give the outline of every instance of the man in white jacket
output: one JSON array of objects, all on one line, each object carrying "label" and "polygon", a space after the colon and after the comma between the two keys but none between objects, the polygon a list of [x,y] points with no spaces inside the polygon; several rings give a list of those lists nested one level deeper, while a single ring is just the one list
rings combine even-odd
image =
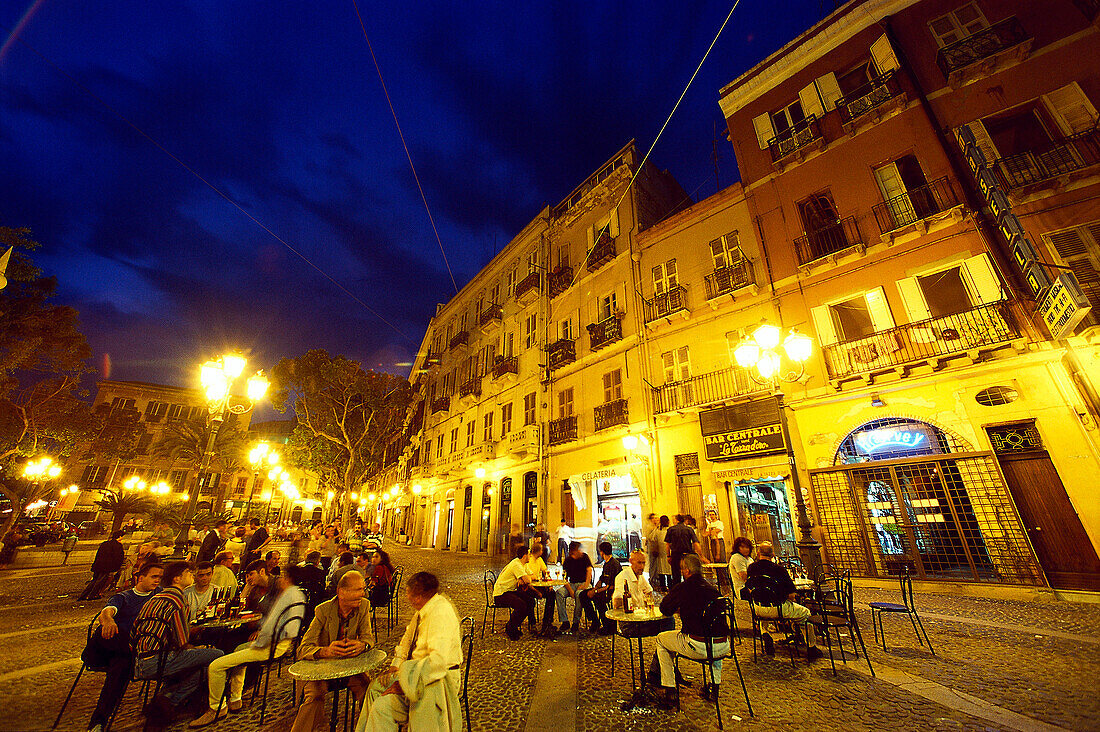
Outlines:
[{"label": "man in white jacket", "polygon": [[438,593],[439,582],[435,574],[419,572],[410,577],[406,584],[409,603],[416,611],[396,649],[390,668],[368,686],[366,703],[357,722],[356,732],[396,731],[401,724],[412,730],[433,730],[459,732],[463,723],[459,701],[459,670],[462,662],[461,631],[459,618],[450,600]]}]

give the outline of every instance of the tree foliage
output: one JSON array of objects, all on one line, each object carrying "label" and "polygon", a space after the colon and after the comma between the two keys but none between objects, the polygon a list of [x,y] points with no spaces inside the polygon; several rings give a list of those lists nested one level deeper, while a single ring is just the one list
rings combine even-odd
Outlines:
[{"label": "tree foliage", "polygon": [[151,526],[165,525],[174,530],[178,530],[183,521],[183,515],[179,503],[171,499],[165,500],[152,499],[152,504],[144,513],[145,518]]},{"label": "tree foliage", "polygon": [[119,530],[126,519],[126,515],[136,515],[145,514],[153,509],[155,502],[151,497],[137,493],[118,493],[108,490],[96,503],[100,508],[113,514],[111,533]]},{"label": "tree foliage", "polygon": [[[169,424],[162,439],[154,448],[154,453],[159,456],[168,458],[174,462],[181,461],[192,466],[199,466],[208,444],[212,425],[193,421],[177,421]],[[222,474],[231,474],[240,469],[247,443],[247,434],[235,426],[235,422],[227,420],[218,431],[214,442],[210,471]],[[219,487],[218,492],[218,506],[222,505],[224,498]],[[184,484],[190,486],[190,474]]]}]

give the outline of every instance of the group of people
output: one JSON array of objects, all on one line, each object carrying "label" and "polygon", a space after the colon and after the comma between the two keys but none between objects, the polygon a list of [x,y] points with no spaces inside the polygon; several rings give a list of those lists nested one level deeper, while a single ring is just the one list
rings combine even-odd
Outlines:
[{"label": "group of people", "polygon": [[668,516],[653,513],[649,514],[644,532],[647,560],[647,570],[655,585],[666,591],[682,580],[679,563],[684,556],[691,554],[704,557],[706,561],[721,563],[726,561],[725,554],[724,525],[716,511],[706,510],[705,515],[705,526],[701,536],[695,518],[686,514],[678,514],[674,516],[675,523],[671,523]]}]

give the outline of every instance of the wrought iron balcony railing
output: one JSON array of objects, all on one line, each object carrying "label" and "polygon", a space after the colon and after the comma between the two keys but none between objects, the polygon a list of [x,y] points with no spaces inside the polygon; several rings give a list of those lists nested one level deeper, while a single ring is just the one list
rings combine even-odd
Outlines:
[{"label": "wrought iron balcony railing", "polygon": [[492,369],[492,378],[495,380],[507,374],[518,374],[518,356],[513,356],[509,357],[497,356]]},{"label": "wrought iron balcony railing", "polygon": [[950,80],[953,73],[961,70],[1031,40],[1031,36],[1027,33],[1018,19],[1014,16],[994,24],[987,28],[940,49],[937,56],[937,63],[945,77]]},{"label": "wrought iron balcony railing", "polygon": [[481,396],[481,377],[474,377],[461,384],[459,388],[459,394],[460,398],[471,396]]},{"label": "wrought iron balcony railing", "polygon": [[617,399],[595,407],[594,409],[595,429],[597,432],[613,426],[625,424],[629,423],[627,399]]},{"label": "wrought iron balcony railing", "polygon": [[767,142],[773,163],[778,162],[816,141],[822,140],[819,123],[815,115],[810,115]]},{"label": "wrought iron balcony railing", "polygon": [[499,324],[503,316],[502,306],[497,304],[490,304],[481,312],[478,321],[479,327],[484,328],[495,323]]},{"label": "wrought iron balcony railing", "polygon": [[586,267],[589,272],[595,272],[606,264],[613,260],[616,254],[615,247],[615,241],[609,234],[605,232],[598,239],[588,254]]},{"label": "wrought iron balcony railing", "polygon": [[597,323],[587,325],[586,327],[590,336],[590,347],[593,351],[598,350],[622,339],[622,331],[621,318],[617,313]]},{"label": "wrought iron balcony railing", "polygon": [[1095,165],[1100,164],[1100,130],[1095,128],[1051,143],[1044,146],[998,159],[992,166],[999,181],[1008,191],[1052,179],[1062,175]]},{"label": "wrought iron balcony railing", "polygon": [[576,361],[575,341],[570,339],[560,339],[549,346],[548,351],[548,366],[551,371],[561,367]]},{"label": "wrought iron balcony railing", "polygon": [[431,403],[431,415],[440,412],[448,411],[450,406],[450,396],[444,396],[434,399]]},{"label": "wrought iron balcony railing", "polygon": [[578,436],[578,419],[576,415],[553,420],[549,424],[549,446],[557,445],[576,440]]},{"label": "wrought iron balcony railing", "polygon": [[681,285],[676,285],[661,293],[654,296],[653,300],[645,300],[645,320],[647,324],[678,312],[687,310],[687,297],[686,288]]},{"label": "wrought iron balcony railing", "polygon": [[532,271],[517,284],[515,290],[515,296],[517,300],[523,300],[533,294],[537,294],[541,280],[541,273],[538,271]]},{"label": "wrought iron balcony railing", "polygon": [[706,296],[708,300],[730,293],[747,286],[755,284],[755,279],[751,261],[743,258],[726,267],[719,268],[704,277]]},{"label": "wrought iron balcony railing", "polygon": [[572,267],[566,265],[559,267],[550,273],[548,282],[549,288],[549,297],[553,298],[565,291],[571,284],[573,277],[573,271]]},{"label": "wrought iron balcony railing", "polygon": [[931,360],[1008,343],[1022,337],[1021,323],[1025,317],[1021,304],[1007,300],[980,306],[955,314],[931,318],[885,330],[863,338],[824,346],[823,352],[830,378],[836,380],[873,371],[886,370],[914,362]]},{"label": "wrought iron balcony railing", "polygon": [[883,234],[890,232],[949,209],[959,204],[959,200],[948,178],[944,177],[912,189],[903,194],[873,206],[873,211],[880,230]]},{"label": "wrought iron balcony railing", "polygon": [[795,240],[796,251],[800,264],[805,264],[863,243],[854,217],[847,217],[832,224],[821,228],[807,234]]},{"label": "wrought iron balcony railing", "polygon": [[902,89],[894,71],[890,71],[869,81],[836,102],[836,107],[839,112],[842,124],[847,124],[880,107],[890,100],[901,95]]},{"label": "wrought iron balcony railing", "polygon": [[469,331],[463,330],[455,334],[451,339],[449,343],[449,348],[453,350],[454,349],[460,347],[468,346],[469,340]]},{"label": "wrought iron balcony railing", "polygon": [[731,367],[656,387],[652,390],[655,413],[665,413],[697,406],[703,406],[767,390],[751,378],[745,369]]}]

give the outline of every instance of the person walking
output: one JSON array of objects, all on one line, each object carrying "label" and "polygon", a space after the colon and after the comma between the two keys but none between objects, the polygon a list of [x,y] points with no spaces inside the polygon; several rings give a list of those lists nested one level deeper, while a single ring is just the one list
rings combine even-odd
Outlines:
[{"label": "person walking", "polygon": [[112,577],[116,577],[121,570],[125,559],[125,552],[120,540],[123,535],[123,531],[116,531],[106,540],[99,545],[91,569],[93,576],[77,600],[86,600],[99,599],[109,586],[113,584]]},{"label": "person walking", "polygon": [[561,565],[569,554],[569,545],[574,539],[574,532],[563,516],[560,524],[555,533],[557,544],[557,562]]},{"label": "person walking", "polygon": [[677,523],[667,530],[665,540],[668,550],[672,574],[672,585],[675,586],[681,582],[680,562],[684,556],[698,553],[698,544],[695,533],[687,523],[685,515],[677,514],[675,518]]}]

